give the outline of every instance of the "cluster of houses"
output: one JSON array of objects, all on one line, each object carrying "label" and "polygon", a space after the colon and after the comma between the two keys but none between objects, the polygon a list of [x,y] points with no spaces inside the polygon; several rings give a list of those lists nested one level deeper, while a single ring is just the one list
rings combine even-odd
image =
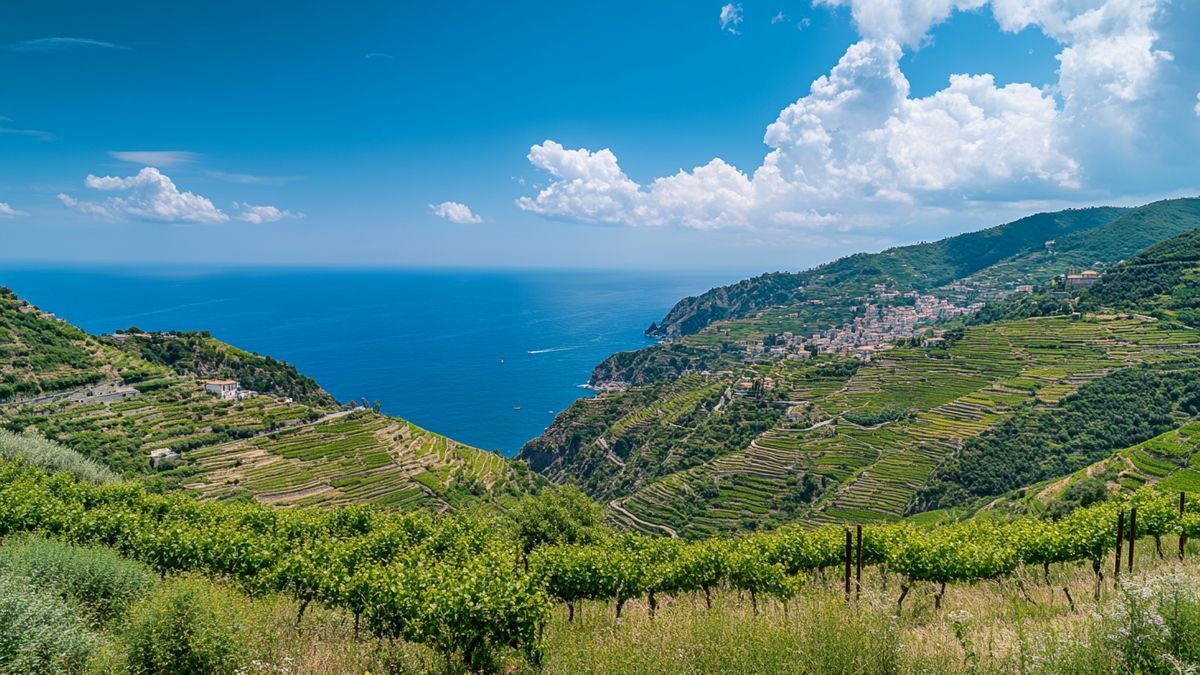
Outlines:
[{"label": "cluster of houses", "polygon": [[[890,349],[895,340],[913,338],[919,326],[972,312],[978,309],[982,303],[960,306],[949,300],[915,292],[890,291],[881,284],[877,284],[861,309],[861,314],[852,321],[839,327],[817,332],[808,337],[787,332],[777,335],[770,344],[751,343],[745,346],[752,356],[767,355],[779,358],[805,359],[815,354],[836,354],[856,357],[868,363],[878,351]],[[894,304],[902,297],[903,303]]]},{"label": "cluster of houses", "polygon": [[740,379],[734,386],[733,391],[734,395],[741,396],[745,396],[754,392],[773,391],[776,387],[776,383],[775,378],[769,377],[750,377]]}]

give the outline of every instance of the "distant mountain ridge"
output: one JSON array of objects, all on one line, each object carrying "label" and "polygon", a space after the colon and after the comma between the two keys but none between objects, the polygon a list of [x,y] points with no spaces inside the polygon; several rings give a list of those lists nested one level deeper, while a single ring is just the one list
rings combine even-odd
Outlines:
[{"label": "distant mountain ridge", "polygon": [[616,382],[637,385],[678,377],[683,373],[734,367],[729,340],[720,337],[717,327],[768,325],[756,317],[765,313],[776,319],[789,317],[782,329],[808,333],[851,322],[864,298],[877,283],[899,292],[913,291],[947,297],[958,295],[952,288],[964,285],[974,288],[976,300],[989,300],[1020,285],[1040,285],[1075,268],[1113,265],[1153,244],[1190,230],[1200,212],[1200,199],[1174,199],[1132,208],[1101,207],[1039,214],[1002,225],[933,242],[901,247],[874,254],[856,254],[801,273],[771,273],[680,301],[661,322],[651,326],[650,333],[666,342],[635,351],[615,353],[595,367],[590,382],[597,387]]},{"label": "distant mountain ridge", "polygon": [[769,306],[803,302],[826,294],[819,290],[851,285],[867,287],[875,283],[890,283],[906,289],[926,291],[964,277],[1017,254],[1042,249],[1047,241],[1107,224],[1127,213],[1128,209],[1113,207],[1097,207],[1036,214],[1009,223],[932,242],[893,248],[875,254],[859,253],[798,273],[770,273],[711,290],[699,296],[681,300],[648,333],[651,337],[672,338],[693,334],[719,320],[742,318]]}]

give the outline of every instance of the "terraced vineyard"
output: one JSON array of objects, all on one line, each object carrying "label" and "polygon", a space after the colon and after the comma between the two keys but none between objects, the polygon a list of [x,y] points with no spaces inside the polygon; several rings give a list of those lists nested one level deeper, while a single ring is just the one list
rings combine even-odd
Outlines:
[{"label": "terraced vineyard", "polygon": [[197,380],[181,377],[168,377],[155,381],[154,389],[121,400],[99,403],[68,398],[46,404],[38,403],[10,407],[6,410],[7,426],[32,428],[93,458],[125,471],[148,470],[145,458],[151,449],[168,448],[184,451],[223,441],[232,436],[264,433],[273,427],[320,416],[321,411],[303,406],[283,403],[271,397],[256,397],[239,401],[224,401],[206,393]]},{"label": "terraced vineyard", "polygon": [[[900,519],[935,468],[966,441],[1011,415],[1019,407],[1036,400],[1051,405],[1074,391],[1082,384],[1117,369],[1168,358],[1171,354],[1200,347],[1200,335],[1188,330],[1167,329],[1154,320],[1134,317],[1098,316],[1074,321],[1062,316],[973,327],[948,349],[900,348],[887,351],[833,392],[793,389],[794,402],[812,406],[826,421],[801,429],[779,425],[758,436],[747,448],[652,482],[618,501],[614,517],[631,527],[648,531],[647,522],[687,535],[703,535],[743,528],[769,526],[798,517],[808,522],[881,521]],[[910,417],[865,428],[851,423],[841,416],[850,411],[879,410],[903,405],[911,411]]]},{"label": "terraced vineyard", "polygon": [[[262,502],[285,505],[336,505],[368,503],[401,509],[420,507],[447,509],[456,495],[490,492],[505,478],[506,464],[501,457],[464,446],[403,421],[365,411],[356,411],[344,416],[196,451],[190,455],[198,474],[186,481],[185,486],[210,497],[225,498],[249,492]],[[514,484],[510,496],[520,494]]]},{"label": "terraced vineyard", "polygon": [[[239,400],[223,400],[208,393],[193,373],[140,359],[137,351],[110,337],[103,342],[5,293],[0,299],[0,370],[19,396],[0,397],[0,425],[14,431],[35,431],[126,475],[138,475],[171,488],[185,487],[213,499],[249,499],[285,505],[370,503],[400,510],[417,507],[444,510],[481,503],[500,506],[544,481],[522,464],[455,442],[398,419],[362,409],[338,411],[327,394],[288,365],[241,351],[203,336],[204,348],[215,353],[240,355],[251,378],[267,373],[272,386],[282,392],[305,392],[309,405],[286,396],[259,395]],[[149,452],[166,448],[182,454],[176,466],[151,468]]]}]

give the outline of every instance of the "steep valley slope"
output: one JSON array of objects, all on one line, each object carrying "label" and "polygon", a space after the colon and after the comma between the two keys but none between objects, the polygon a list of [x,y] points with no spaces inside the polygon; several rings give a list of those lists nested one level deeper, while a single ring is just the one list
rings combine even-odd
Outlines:
[{"label": "steep valley slope", "polygon": [[[988,231],[991,265],[954,267],[957,277],[914,274],[915,260],[943,261],[950,250],[980,251],[979,236],[920,245],[869,256],[854,256],[797,276],[807,281],[800,297],[740,298],[737,284],[709,297],[740,317],[715,321],[641,352],[617,355],[596,369],[598,384],[621,378],[625,384],[564,410],[544,435],[528,443],[517,456],[554,481],[575,483],[611,506],[611,518],[634,529],[694,536],[776,526],[788,522],[858,522],[896,519],[943,507],[977,508],[1006,493],[1070,473],[1187,423],[1193,403],[1187,383],[1200,380],[1193,354],[1200,346],[1200,333],[1177,317],[1190,311],[1195,298],[1188,273],[1161,311],[1149,306],[1146,293],[1164,294],[1161,282],[1122,304],[1103,294],[1134,268],[1138,250],[1200,227],[1200,199],[1164,201],[1131,210],[1083,210],[1043,215]],[[866,305],[882,305],[898,294],[929,296],[975,312],[892,339],[858,358],[833,354],[783,356],[763,348],[782,334],[804,335],[854,324]],[[1112,269],[1092,291],[1067,287],[1061,277],[1074,268]],[[679,311],[694,299],[682,302],[655,330],[683,332]],[[1045,301],[1041,312],[995,312],[1017,302]],[[1015,453],[1013,438],[1043,443],[1029,454]],[[1195,252],[1195,234],[1183,235],[1173,248]],[[1053,443],[1029,430],[1041,427],[1059,429]],[[751,294],[783,283],[770,274]],[[837,269],[840,280],[826,284],[819,277]],[[1103,417],[1112,424],[1082,424],[1090,417]],[[824,301],[810,303],[818,287]],[[1020,472],[1003,462],[1023,462]]]}]

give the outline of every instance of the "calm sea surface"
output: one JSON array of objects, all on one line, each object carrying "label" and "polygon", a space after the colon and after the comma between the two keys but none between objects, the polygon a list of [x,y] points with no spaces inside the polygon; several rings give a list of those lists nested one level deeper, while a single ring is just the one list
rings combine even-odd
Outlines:
[{"label": "calm sea surface", "polygon": [[615,351],[634,349],[650,343],[641,333],[679,299],[739,278],[730,272],[699,273],[343,270],[156,267],[67,269],[0,264],[0,282],[43,309],[97,334],[134,326],[147,330],[206,330],[228,343],[291,362],[340,400],[363,399],[382,401],[384,411],[474,446],[512,454],[551,423],[553,415],[589,392],[579,386],[587,381],[593,366]]}]

